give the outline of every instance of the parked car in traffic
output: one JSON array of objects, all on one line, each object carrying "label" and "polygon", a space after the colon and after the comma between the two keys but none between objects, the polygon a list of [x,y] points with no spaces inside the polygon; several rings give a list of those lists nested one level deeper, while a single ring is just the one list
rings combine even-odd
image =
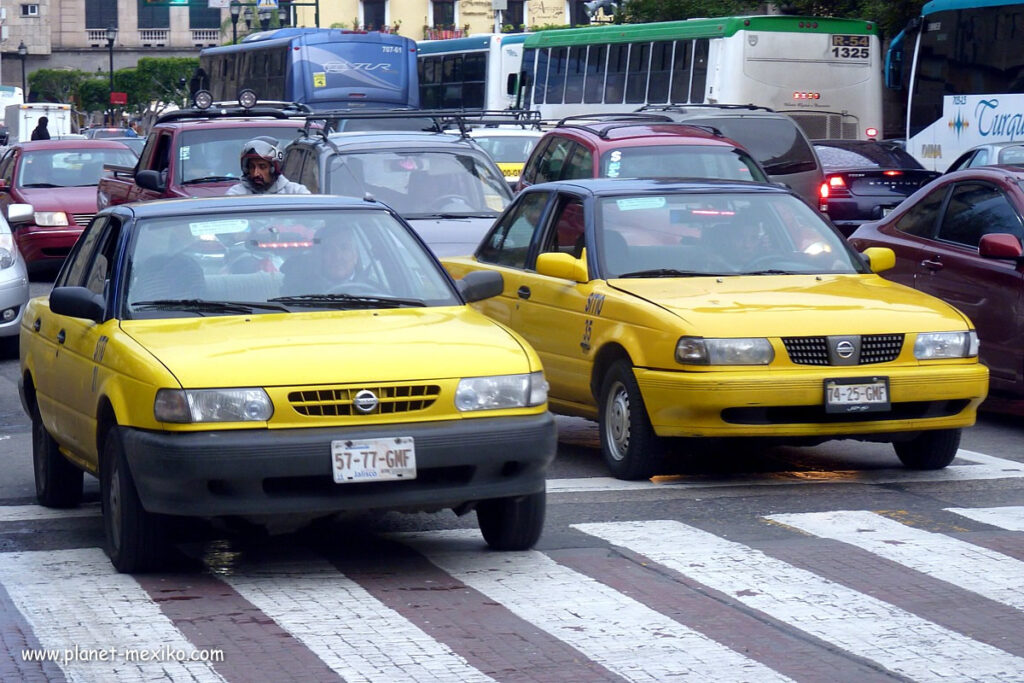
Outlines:
[{"label": "parked car in traffic", "polygon": [[975,323],[980,340],[980,360],[989,368],[992,397],[1024,398],[1024,198],[1024,166],[983,166],[946,173],[917,192],[881,221],[863,224],[849,238],[855,248],[886,247],[895,252],[895,264],[883,277],[943,299],[964,312]]},{"label": "parked car in traffic", "polygon": [[940,174],[927,170],[912,156],[900,147],[883,142],[868,140],[815,140],[813,145],[826,175],[819,192],[819,207],[847,237],[862,223],[881,219],[908,196]]},{"label": "parked car in traffic", "polygon": [[[30,295],[29,286],[29,278],[27,268],[18,248],[9,224],[4,218],[0,216],[0,357],[17,354],[13,353],[17,348],[21,320]],[[23,212],[26,219],[28,212],[26,208],[15,210],[14,214],[16,218],[19,211]]]},{"label": "parked car in traffic", "polygon": [[136,157],[130,150],[120,143],[103,140],[51,140],[21,143],[10,146],[0,160],[0,211],[10,222],[12,206],[31,205],[32,220],[14,224],[15,239],[30,270],[54,269],[60,265],[86,225],[96,212],[96,187],[104,172],[104,164],[134,164]]},{"label": "parked car in traffic", "polygon": [[170,519],[233,516],[263,524],[283,516],[317,518],[348,510],[475,511],[484,540],[494,549],[520,550],[532,547],[542,532],[545,508],[545,472],[557,449],[555,425],[546,405],[546,383],[538,357],[520,336],[465,305],[501,292],[501,276],[485,272],[456,284],[399,215],[376,201],[330,196],[262,195],[127,204],[105,210],[87,228],[47,296],[31,299],[21,329],[21,395],[31,421],[37,500],[47,507],[71,507],[82,499],[83,471],[99,478],[107,550],[114,567],[125,573],[158,568],[172,543]]},{"label": "parked car in traffic", "polygon": [[984,165],[1015,165],[1024,166],[1024,142],[1018,141],[1005,141],[978,145],[967,150],[951,163],[946,172],[950,172],[966,168],[971,168]]},{"label": "parked car in traffic", "polygon": [[91,127],[85,130],[84,134],[87,138],[92,139],[118,138],[125,137],[138,137],[137,133],[132,129],[127,127],[121,127],[111,126],[109,127]]},{"label": "parked car in traffic", "polygon": [[522,189],[536,183],[587,178],[690,177],[766,181],[768,177],[756,160],[739,144],[717,132],[702,127],[679,124],[662,115],[626,113],[572,116],[562,119],[538,141],[524,167],[518,186]]},{"label": "parked car in traffic", "polygon": [[549,400],[553,411],[598,421],[603,459],[614,476],[629,480],[669,472],[666,456],[719,438],[744,437],[746,441],[811,445],[837,438],[891,441],[902,464],[915,469],[940,469],[954,460],[962,428],[972,425],[987,390],[987,369],[977,361],[977,337],[970,319],[947,303],[876,275],[892,265],[892,251],[882,248],[856,253],[818,211],[791,191],[776,185],[714,180],[599,180],[544,183],[522,190],[472,256],[442,260],[456,279],[488,271],[503,275],[503,294],[474,304],[489,316],[523,335],[539,353],[550,385]]},{"label": "parked car in traffic", "polygon": [[[472,138],[464,134],[405,130],[361,130],[323,135],[315,132],[292,142],[285,151],[282,172],[289,179],[304,184],[311,192],[361,197],[367,194],[388,205],[411,224],[437,256],[470,254],[495,219],[511,201],[512,194],[495,162]],[[387,121],[390,117],[386,114],[379,120]],[[359,128],[367,119],[359,118]]]},{"label": "parked car in traffic", "polygon": [[787,114],[751,104],[660,104],[643,106],[638,111],[665,115],[676,121],[697,125],[709,126],[744,147],[761,165],[771,180],[788,186],[813,206],[817,205],[818,194],[824,175],[822,167],[804,130]]},{"label": "parked car in traffic", "polygon": [[536,144],[543,135],[541,130],[514,126],[504,127],[478,127],[470,130],[469,134],[494,160],[512,189],[516,187],[526,161]]}]

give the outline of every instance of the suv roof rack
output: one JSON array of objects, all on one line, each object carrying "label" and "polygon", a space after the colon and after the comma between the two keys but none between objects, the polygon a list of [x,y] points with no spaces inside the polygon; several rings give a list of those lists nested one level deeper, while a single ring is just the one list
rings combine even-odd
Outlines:
[{"label": "suv roof rack", "polygon": [[602,113],[573,115],[562,118],[555,125],[560,127],[568,124],[566,122],[581,121],[589,121],[595,123],[625,121],[641,122],[648,121],[672,121],[669,117],[661,115],[642,112],[624,112],[620,113]]},{"label": "suv roof rack", "polygon": [[302,103],[261,103],[248,109],[233,102],[229,107],[227,103],[221,103],[226,106],[211,105],[207,108],[198,108],[194,107],[168,112],[157,117],[155,123],[163,123],[173,121],[197,119],[264,117],[283,119],[307,116],[314,110]]},{"label": "suv roof rack", "polygon": [[[603,121],[595,120],[591,123],[610,123],[598,130],[585,123],[565,123],[572,119],[594,119],[603,115],[590,116],[586,115],[579,115],[563,118],[556,127],[585,130],[594,133],[603,140],[610,140],[610,132],[617,129],[633,127],[642,123],[656,124],[662,126],[677,126],[685,128],[696,128],[707,132],[717,137],[725,137],[721,130],[711,125],[675,121],[666,116],[656,115],[651,115],[636,117],[626,117],[625,119],[609,118]],[[623,115],[604,115],[607,116],[620,117]]]},{"label": "suv roof rack", "polygon": [[443,132],[452,125],[457,126],[462,137],[468,137],[469,124],[479,124],[484,125],[506,123],[512,125],[534,126],[540,124],[539,112],[520,110],[474,110],[452,109],[409,109],[367,110],[327,110],[305,114],[307,130],[311,122],[321,120],[329,122],[321,131],[325,137],[332,125],[336,128],[336,122],[343,120],[366,119],[432,119],[435,132]]}]

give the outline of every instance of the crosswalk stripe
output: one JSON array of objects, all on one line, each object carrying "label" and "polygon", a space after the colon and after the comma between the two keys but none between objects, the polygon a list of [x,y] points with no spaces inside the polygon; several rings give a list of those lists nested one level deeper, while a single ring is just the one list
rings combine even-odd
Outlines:
[{"label": "crosswalk stripe", "polygon": [[914,528],[869,511],[832,511],[828,512],[769,515],[769,519],[814,535],[853,545],[879,556],[988,598],[1024,610],[1024,563],[1011,557],[940,534]]},{"label": "crosswalk stripe", "polygon": [[286,562],[261,563],[259,570],[247,571],[243,566],[238,573],[220,577],[237,592],[301,641],[332,669],[347,680],[378,681],[445,681],[480,682],[493,680],[467,663],[465,659],[380,602],[329,563],[313,556],[297,557],[293,551]]},{"label": "crosswalk stripe", "polygon": [[695,680],[736,681],[785,681],[789,679],[693,630],[586,576],[560,565],[540,552],[495,553],[482,550],[478,531],[461,529],[444,531],[397,533],[390,536],[414,548],[447,573],[498,602],[524,619],[545,630],[611,671],[630,681],[661,681],[688,677]]},{"label": "crosswalk stripe", "polygon": [[948,511],[973,520],[1010,531],[1024,531],[1024,506],[1005,506],[990,508],[945,508]]},{"label": "crosswalk stripe", "polygon": [[917,681],[977,680],[996,681],[1020,681],[1024,660],[925,620],[896,607],[776,559],[761,552],[676,521],[656,520],[640,522],[583,523],[571,527],[645,556],[753,608],[857,655]]},{"label": "crosswalk stripe", "polygon": [[[197,650],[161,612],[145,591],[129,575],[116,574],[105,554],[98,548],[0,553],[0,578],[12,601],[31,626],[42,649],[54,651],[60,657],[67,651],[66,660],[56,662],[70,680],[97,680],[142,681],[163,680],[186,681],[223,681],[222,677],[206,662],[176,661],[177,652],[191,657]],[[137,657],[148,661],[131,661],[132,653]]]},{"label": "crosswalk stripe", "polygon": [[0,522],[14,522],[58,519],[82,517],[92,517],[101,515],[101,506],[97,503],[83,505],[77,508],[64,509],[48,508],[38,505],[0,506]]}]

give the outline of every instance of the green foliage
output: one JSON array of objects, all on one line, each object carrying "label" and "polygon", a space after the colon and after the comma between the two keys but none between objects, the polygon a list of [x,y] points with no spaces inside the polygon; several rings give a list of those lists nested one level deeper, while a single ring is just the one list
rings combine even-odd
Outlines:
[{"label": "green foliage", "polygon": [[82,71],[75,70],[53,69],[38,69],[28,74],[29,87],[32,99],[37,101],[67,103],[75,100],[81,81],[90,76]]}]

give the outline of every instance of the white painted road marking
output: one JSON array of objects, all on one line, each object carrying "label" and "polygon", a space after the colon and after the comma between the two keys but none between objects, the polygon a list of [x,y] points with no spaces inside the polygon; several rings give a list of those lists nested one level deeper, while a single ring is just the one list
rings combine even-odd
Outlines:
[{"label": "white painted road marking", "polygon": [[[116,573],[103,551],[93,548],[85,549],[0,553],[0,580],[11,600],[29,623],[43,650],[78,649],[67,661],[55,661],[70,681],[116,680],[121,681],[223,681],[222,677],[208,663],[183,661],[160,657],[150,661],[129,661],[123,656],[125,652],[150,653],[170,650],[192,655],[198,651],[162,612],[146,591],[130,576]],[[82,661],[84,657],[98,657],[99,650],[116,650],[110,661]],[[20,658],[22,653],[9,653]]]},{"label": "white painted road marking", "polygon": [[946,510],[979,522],[1011,531],[1024,531],[1024,506],[1005,506],[1007,507],[984,508],[946,508]]},{"label": "white painted road marking", "polygon": [[997,552],[938,533],[917,529],[868,511],[834,511],[830,512],[770,515],[769,519],[823,538],[831,539],[852,545],[935,578],[1018,609],[1024,609],[1024,562]]},{"label": "white painted road marking", "polygon": [[728,681],[785,681],[789,679],[709,638],[590,578],[561,565],[539,552],[496,553],[484,550],[476,530],[451,530],[420,533],[396,533],[392,537],[414,548],[451,576],[502,604],[514,613],[577,649],[589,658],[630,681],[701,680]]},{"label": "white painted road marking", "polygon": [[675,521],[647,521],[641,522],[583,523],[572,527],[645,556],[757,610],[852,653],[918,681],[980,680],[989,681],[1021,681],[1024,659],[1015,656],[935,624],[906,611],[769,556],[764,553]]}]

